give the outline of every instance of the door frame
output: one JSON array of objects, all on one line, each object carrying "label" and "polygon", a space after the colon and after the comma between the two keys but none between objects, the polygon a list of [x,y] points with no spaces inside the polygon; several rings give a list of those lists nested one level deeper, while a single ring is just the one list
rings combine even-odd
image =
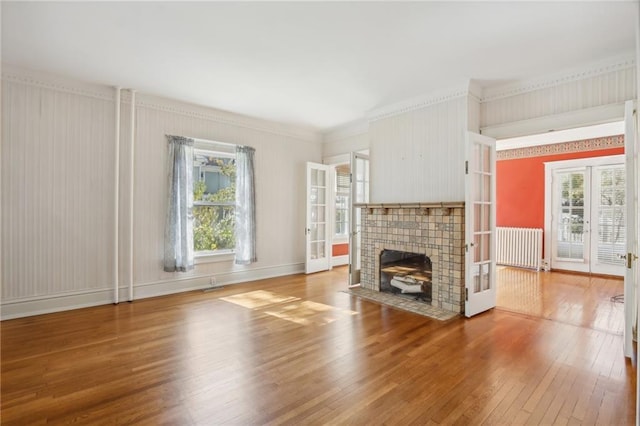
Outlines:
[{"label": "door frame", "polygon": [[[576,159],[545,162],[544,206],[544,269],[548,271],[552,269],[552,233],[553,195],[553,175],[557,170],[564,169],[577,169],[581,168],[625,164],[625,159],[624,154],[595,157],[591,157]],[[589,203],[589,209],[591,209],[591,203]],[[589,252],[586,256],[590,256]]]}]

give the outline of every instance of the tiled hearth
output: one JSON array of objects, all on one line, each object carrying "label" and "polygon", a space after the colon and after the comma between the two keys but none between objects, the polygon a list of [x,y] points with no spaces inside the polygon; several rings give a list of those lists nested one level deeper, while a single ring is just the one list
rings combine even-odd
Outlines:
[{"label": "tiled hearth", "polygon": [[460,313],[464,311],[464,207],[436,208],[419,208],[397,205],[392,208],[362,208],[362,260],[361,287],[380,292],[380,253],[385,249],[424,254],[430,258],[432,265],[432,306],[453,312]]}]

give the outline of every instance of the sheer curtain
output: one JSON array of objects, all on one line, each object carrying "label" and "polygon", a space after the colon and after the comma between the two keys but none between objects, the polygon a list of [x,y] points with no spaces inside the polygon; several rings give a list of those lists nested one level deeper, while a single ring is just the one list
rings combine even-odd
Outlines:
[{"label": "sheer curtain", "polygon": [[236,195],[235,218],[235,234],[236,238],[235,261],[236,264],[249,264],[257,261],[256,246],[255,196],[254,159],[255,148],[243,146],[236,146]]},{"label": "sheer curtain", "polygon": [[194,268],[193,229],[193,217],[192,213],[193,203],[193,139],[183,137],[167,135],[169,145],[168,168],[168,191],[164,249],[164,271],[170,272],[179,271],[185,272]]}]

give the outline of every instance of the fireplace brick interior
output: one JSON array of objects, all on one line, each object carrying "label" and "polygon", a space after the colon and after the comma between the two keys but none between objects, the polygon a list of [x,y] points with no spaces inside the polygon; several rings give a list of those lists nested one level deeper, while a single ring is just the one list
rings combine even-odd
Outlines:
[{"label": "fireplace brick interior", "polygon": [[459,313],[464,311],[464,208],[460,207],[444,209],[434,208],[429,210],[397,207],[399,208],[361,208],[362,220],[362,260],[361,287],[380,292],[380,255],[383,250],[392,250],[423,254],[430,258],[432,270],[431,305],[446,310]]}]

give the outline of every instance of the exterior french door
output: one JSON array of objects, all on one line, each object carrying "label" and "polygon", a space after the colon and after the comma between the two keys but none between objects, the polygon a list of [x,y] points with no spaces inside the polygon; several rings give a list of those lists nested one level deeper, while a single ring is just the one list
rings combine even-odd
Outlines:
[{"label": "exterior french door", "polygon": [[554,168],[552,182],[553,190],[551,228],[552,236],[551,245],[552,259],[551,268],[581,272],[617,275],[624,275],[624,261],[621,257],[626,252],[626,171],[620,157],[610,157],[577,161],[585,165],[573,167]]}]

